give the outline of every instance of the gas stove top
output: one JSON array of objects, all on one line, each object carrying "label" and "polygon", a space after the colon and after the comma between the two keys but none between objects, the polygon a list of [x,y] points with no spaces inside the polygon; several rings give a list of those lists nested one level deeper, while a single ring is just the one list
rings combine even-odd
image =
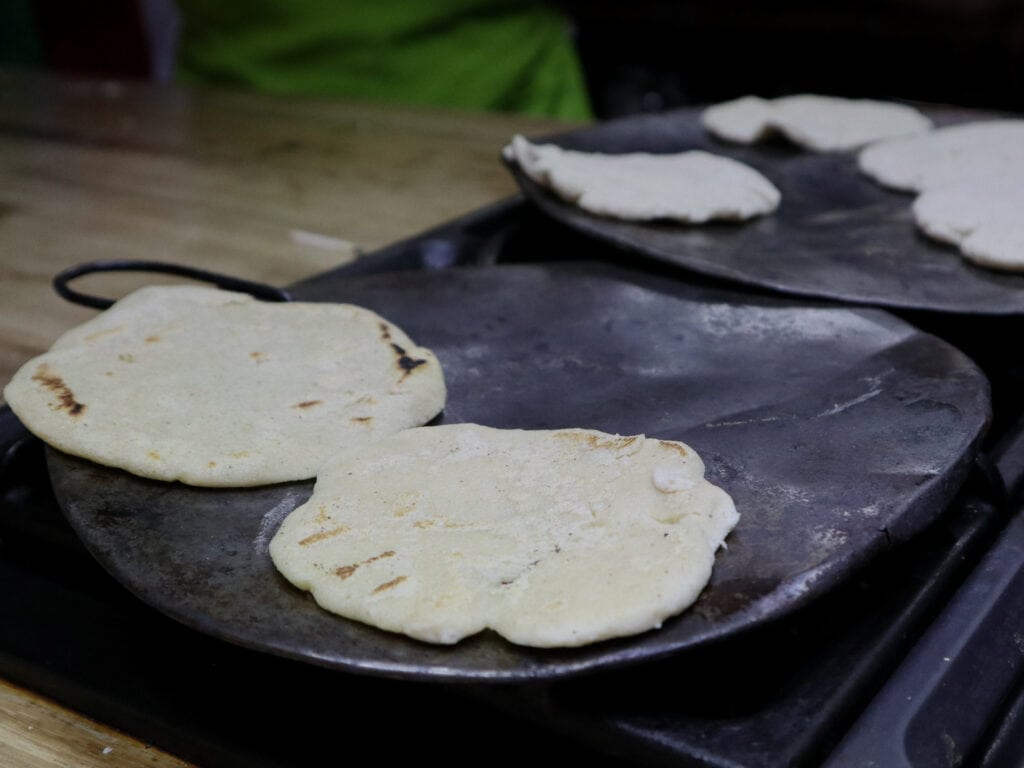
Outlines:
[{"label": "gas stove top", "polygon": [[[188,629],[137,600],[95,563],[59,512],[50,487],[43,446],[27,434],[7,408],[0,417],[0,440],[4,446],[0,550],[5,628],[0,635],[0,669],[4,676],[202,765],[307,766],[334,764],[366,749],[393,762],[437,756],[450,762],[519,765],[531,759],[588,761],[592,765],[638,764],[700,766],[1009,764],[1024,752],[1024,587],[1024,525],[1018,516],[1018,488],[1024,475],[1023,373],[990,342],[995,327],[1005,339],[1021,326],[1018,319],[914,314],[904,318],[971,354],[992,381],[995,409],[989,440],[958,497],[923,534],[888,550],[827,595],[783,619],[659,661],[567,679],[509,684],[425,683],[333,671],[241,648]],[[551,224],[518,199],[482,211],[366,257],[331,276],[401,269],[441,270],[457,265],[536,261],[551,253],[576,253],[617,262],[621,253]],[[683,272],[660,268],[681,280],[699,279]]]}]

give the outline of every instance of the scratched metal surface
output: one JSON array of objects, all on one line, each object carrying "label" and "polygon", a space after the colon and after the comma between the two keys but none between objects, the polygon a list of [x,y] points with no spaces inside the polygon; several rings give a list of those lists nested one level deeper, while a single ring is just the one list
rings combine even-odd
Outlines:
[{"label": "scratched metal surface", "polygon": [[358,302],[383,314],[436,352],[446,372],[450,400],[440,421],[528,428],[586,427],[684,440],[705,459],[709,477],[733,495],[742,518],[717,560],[712,581],[692,610],[643,635],[566,651],[517,648],[487,633],[453,646],[437,648],[326,614],[276,574],[267,555],[267,542],[286,513],[309,496],[309,482],[243,490],[209,490],[149,481],[51,452],[50,465],[56,494],[74,528],[104,566],[145,601],[197,629],[249,647],[346,670],[416,679],[502,681],[553,678],[662,657],[780,616],[822,594],[889,543],[906,539],[934,519],[962,483],[990,415],[987,380],[962,353],[879,310],[837,308],[770,298],[747,298],[606,266],[579,263],[469,268],[318,280],[303,285],[297,299]]},{"label": "scratched metal surface", "polygon": [[[663,153],[700,149],[734,158],[755,168],[779,188],[783,198],[777,212],[745,223],[689,226],[666,223],[630,223],[592,215],[558,199],[529,179],[513,164],[509,167],[527,197],[549,216],[581,232],[612,243],[643,258],[652,258],[703,274],[791,294],[885,307],[985,315],[1024,314],[1024,275],[987,269],[963,260],[956,248],[933,241],[917,233],[911,211],[913,195],[887,190],[859,172],[854,153],[812,153],[779,141],[747,147],[716,140],[701,127],[698,108],[688,108],[664,113],[630,117],[555,136],[537,137],[568,148],[613,153],[636,151]],[[926,111],[937,125],[1001,117],[987,112],[934,108]]]}]

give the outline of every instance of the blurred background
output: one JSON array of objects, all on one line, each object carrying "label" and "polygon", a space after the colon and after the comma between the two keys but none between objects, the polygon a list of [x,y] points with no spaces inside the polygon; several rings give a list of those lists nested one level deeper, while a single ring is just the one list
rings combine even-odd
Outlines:
[{"label": "blurred background", "polygon": [[321,2],[317,0],[107,0],[99,4],[52,0],[4,0],[0,5],[0,65],[34,67],[80,75],[213,84],[277,91],[316,93],[574,118],[603,118],[722,100],[749,93],[768,96],[799,92],[914,100],[1019,111],[1024,109],[1024,0],[777,0],[678,0],[602,0],[545,2],[496,0]]}]

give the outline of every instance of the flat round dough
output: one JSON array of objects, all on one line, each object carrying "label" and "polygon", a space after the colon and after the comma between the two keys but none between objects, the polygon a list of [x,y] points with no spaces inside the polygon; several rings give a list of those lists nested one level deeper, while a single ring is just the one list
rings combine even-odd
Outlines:
[{"label": "flat round dough", "polygon": [[1024,271],[1024,223],[1019,214],[1012,216],[1006,216],[988,221],[973,232],[961,243],[961,252],[965,258],[980,265],[992,268],[1015,271]]},{"label": "flat round dough", "polygon": [[967,123],[941,128],[926,134],[881,142],[865,148],[859,155],[858,162],[861,170],[882,185],[904,191],[920,191],[968,177],[999,176],[1024,172],[1024,120],[1008,119]]},{"label": "flat round dough", "polygon": [[912,208],[915,220],[922,232],[938,240],[959,246],[964,257],[983,266],[1017,271],[1024,270],[1024,216],[1020,215],[1024,207],[1024,172],[1018,175],[999,174],[983,177],[969,177],[927,188],[915,201]]},{"label": "flat round dough", "polygon": [[782,197],[776,187],[756,170],[737,161],[698,150],[674,154],[631,153],[615,155],[567,150],[551,144],[535,144],[517,135],[504,152],[535,182],[551,190],[563,199],[597,215],[632,221],[671,220],[692,224],[704,223],[713,220],[739,221],[775,211]]},{"label": "flat round dough", "polygon": [[489,628],[516,644],[541,647],[575,646],[652,629],[693,603],[710,578],[715,553],[739,518],[730,496],[704,479],[704,462],[685,444],[584,430],[498,430],[468,423],[409,430],[342,453],[319,474],[312,498],[286,518],[270,543],[270,555],[279,571],[298,588],[311,591],[319,606],[342,616],[429,642],[450,644]]},{"label": "flat round dough", "polygon": [[779,133],[805,149],[822,152],[854,150],[875,141],[925,132],[932,128],[931,120],[913,107],[897,103],[863,99],[853,99],[811,94],[799,94],[768,100],[751,95],[708,107],[702,114],[703,125],[713,134],[728,141],[751,144]]},{"label": "flat round dough", "polygon": [[701,112],[701,121],[705,128],[717,137],[734,143],[751,144],[768,138],[774,130],[772,121],[774,113],[771,101],[754,95],[749,95],[726,102],[709,106]]},{"label": "flat round dough", "polygon": [[431,351],[415,345],[401,330],[369,310],[351,305],[260,302],[244,294],[201,287],[145,287],[125,297],[105,312],[62,336],[49,351],[25,364],[3,391],[8,404],[29,430],[59,450],[150,478],[207,486],[246,486],[312,478],[325,457],[345,446],[427,422],[443,408],[446,392],[440,365]]}]

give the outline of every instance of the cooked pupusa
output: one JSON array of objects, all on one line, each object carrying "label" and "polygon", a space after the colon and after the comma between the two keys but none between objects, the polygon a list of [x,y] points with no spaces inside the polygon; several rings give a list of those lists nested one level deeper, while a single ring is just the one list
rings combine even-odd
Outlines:
[{"label": "cooked pupusa", "polygon": [[821,152],[851,151],[880,140],[923,133],[931,128],[931,120],[911,106],[892,102],[867,99],[854,99],[814,94],[798,94],[771,99],[747,96],[710,106],[702,112],[702,122],[709,131],[721,139],[750,145],[778,133],[804,149]]},{"label": "cooked pupusa", "polygon": [[321,469],[312,497],[285,519],[269,545],[276,568],[298,588],[310,591],[322,607],[339,615],[428,642],[450,644],[489,628],[516,644],[542,647],[575,646],[652,629],[692,604],[710,578],[715,553],[739,518],[729,494],[705,480],[703,463],[693,450],[681,443],[577,429],[551,430],[500,430],[468,423],[410,429],[342,452]]},{"label": "cooked pupusa", "polygon": [[240,293],[193,286],[151,287],[135,291],[96,317],[62,336],[50,351],[24,364],[4,390],[6,400],[28,429],[59,450],[150,478],[206,486],[247,486],[312,478],[325,458],[345,446],[429,421],[444,407],[446,391],[440,364],[430,350],[418,346],[400,329],[369,310],[351,305],[306,303],[265,303]]},{"label": "cooked pupusa", "polygon": [[552,144],[535,144],[517,135],[505,149],[506,158],[515,161],[527,176],[565,200],[588,212],[612,218],[634,221],[670,220],[688,224],[699,224],[715,220],[741,221],[772,212],[778,207],[781,197],[777,188],[755,169],[733,159],[698,150],[669,154],[635,152],[623,154],[603,154],[564,149]]}]

